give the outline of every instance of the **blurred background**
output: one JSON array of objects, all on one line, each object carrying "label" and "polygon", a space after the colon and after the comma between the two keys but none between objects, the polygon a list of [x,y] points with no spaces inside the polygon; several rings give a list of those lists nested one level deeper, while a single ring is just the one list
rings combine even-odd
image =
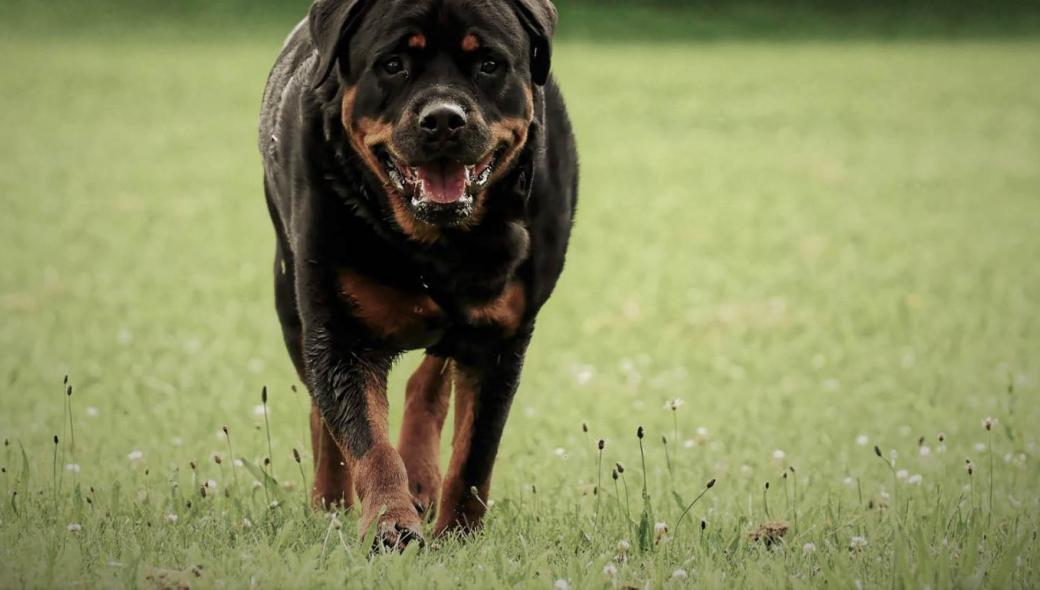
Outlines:
[{"label": "blurred background", "polygon": [[[1040,237],[1040,7],[1037,2],[952,0],[561,2],[553,66],[574,119],[582,161],[580,209],[566,273],[541,318],[496,472],[496,493],[508,497],[531,481],[569,497],[578,495],[566,460],[587,442],[578,425],[587,420],[595,437],[629,441],[637,423],[683,441],[682,476],[699,483],[716,474],[750,497],[785,456],[828,487],[861,470],[866,452],[851,442],[859,433],[915,457],[919,437],[945,432],[958,465],[980,439],[979,418],[993,413],[1007,424],[1036,424],[1040,339]],[[307,394],[298,392],[271,302],[273,236],[262,194],[255,125],[264,81],[286,35],[307,11],[305,0],[2,0],[0,15],[0,437],[24,443],[32,462],[50,470],[51,436],[63,429],[62,377],[72,376],[83,481],[152,481],[126,459],[135,450],[160,473],[223,448],[217,432],[229,424],[242,454],[255,458],[267,454],[259,392],[267,384],[276,466],[288,471],[290,447],[307,448]],[[1035,429],[1006,444],[1035,465]],[[412,355],[393,374],[391,404],[396,416]],[[611,445],[616,461],[638,462],[636,447]],[[1034,510],[1037,469],[1014,481],[1031,490]],[[686,400],[678,415],[661,408],[672,397]],[[720,509],[743,502],[741,493],[718,499]],[[202,477],[221,477],[207,462]]]}]

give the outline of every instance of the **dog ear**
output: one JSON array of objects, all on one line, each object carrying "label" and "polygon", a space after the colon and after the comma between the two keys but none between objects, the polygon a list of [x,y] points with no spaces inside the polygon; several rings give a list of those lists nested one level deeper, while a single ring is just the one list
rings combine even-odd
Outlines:
[{"label": "dog ear", "polygon": [[551,63],[551,38],[555,29],[558,16],[556,8],[550,0],[515,0],[518,16],[521,22],[530,35],[532,43],[531,58],[531,72],[533,82],[538,85],[544,85],[548,79]]},{"label": "dog ear", "polygon": [[[311,37],[317,53],[317,60],[312,79],[313,86],[318,87],[326,81],[338,59],[341,50],[352,34],[356,31],[369,4],[370,0],[317,0],[311,7],[308,18]],[[340,67],[347,71],[350,65],[342,62]]]}]

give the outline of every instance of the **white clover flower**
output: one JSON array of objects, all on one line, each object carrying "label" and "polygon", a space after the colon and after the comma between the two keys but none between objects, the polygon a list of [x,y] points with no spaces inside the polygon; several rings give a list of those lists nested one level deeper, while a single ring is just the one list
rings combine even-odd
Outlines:
[{"label": "white clover flower", "polygon": [[72,533],[76,533],[81,531],[82,530],[82,526],[78,523],[73,522],[67,525],[67,530]]},{"label": "white clover flower", "polygon": [[617,567],[612,563],[607,563],[603,568],[603,574],[610,578],[616,577],[618,573]]},{"label": "white clover flower", "polygon": [[179,436],[178,436],[171,438],[171,442],[174,446],[179,447],[183,445],[183,438]]},{"label": "white clover flower", "polygon": [[911,485],[920,485],[923,480],[922,476],[919,474],[914,474],[907,479],[907,483]]},{"label": "white clover flower", "polygon": [[976,452],[984,452],[987,448],[986,444],[981,442],[978,442],[974,444],[974,448]]},{"label": "white clover flower", "polygon": [[803,553],[807,555],[816,552],[816,546],[813,542],[808,542],[803,545]]},{"label": "white clover flower", "polygon": [[587,385],[592,379],[594,375],[594,367],[587,365],[580,365],[575,367],[573,373],[575,383],[580,386]]},{"label": "white clover flower", "polygon": [[74,473],[80,473],[80,465],[75,463],[65,464],[65,470]]},{"label": "white clover flower", "polygon": [[869,437],[865,434],[860,434],[856,439],[856,444],[860,446],[865,446],[869,444]]},{"label": "white clover flower", "polygon": [[132,450],[128,455],[128,460],[133,461],[138,461],[144,458],[144,453],[139,450]]},{"label": "white clover flower", "polygon": [[684,404],[684,400],[677,398],[668,400],[665,404],[663,409],[667,410],[676,411]]},{"label": "white clover flower", "polygon": [[843,479],[843,484],[848,487],[852,487],[855,486],[855,480],[851,477],[847,477]]},{"label": "white clover flower", "polygon": [[557,579],[553,585],[553,590],[570,590],[570,585],[568,581],[564,579]]},{"label": "white clover flower", "polygon": [[896,472],[896,477],[899,479],[906,479],[910,476],[908,470],[904,469],[901,469]]},{"label": "white clover flower", "polygon": [[243,467],[244,465],[243,461],[240,459],[234,459],[232,464],[236,467]]},{"label": "white clover flower", "polygon": [[263,417],[270,414],[270,411],[268,406],[264,404],[254,406],[253,411],[253,415],[259,417]]},{"label": "white clover flower", "polygon": [[245,528],[250,528],[254,527],[252,522],[248,517],[244,517],[242,523]]},{"label": "white clover flower", "polygon": [[176,524],[178,518],[177,514],[173,513],[169,513],[165,515],[165,520],[170,524]]},{"label": "white clover flower", "polygon": [[862,550],[869,544],[865,537],[861,536],[852,536],[850,543],[850,548],[855,551]]},{"label": "white clover flower", "polygon": [[559,447],[555,449],[554,450],[554,454],[559,457],[564,458],[566,458],[566,451],[563,447]]},{"label": "white clover flower", "polygon": [[660,542],[667,539],[668,527],[665,522],[656,522],[654,526],[655,542]]},{"label": "white clover flower", "polygon": [[775,449],[772,454],[773,459],[779,461],[783,461],[787,454],[781,449]]},{"label": "white clover flower", "polygon": [[922,457],[927,457],[931,455],[931,448],[926,445],[922,445],[919,449],[919,456]]},{"label": "white clover flower", "polygon": [[692,448],[696,446],[696,441],[693,439],[688,439],[683,442],[683,447],[689,449],[687,448]]},{"label": "white clover flower", "polygon": [[679,568],[672,572],[671,577],[672,579],[681,580],[685,580],[688,578],[688,574],[683,568]]},{"label": "white clover flower", "polygon": [[753,473],[753,469],[748,465],[746,464],[742,464],[739,469],[741,474],[747,476],[751,475]]},{"label": "white clover flower", "polygon": [[620,554],[624,555],[629,551],[631,547],[630,543],[627,539],[623,539],[618,542],[617,547]]},{"label": "white clover flower", "polygon": [[215,491],[217,489],[218,485],[216,481],[211,479],[210,479],[206,481],[205,480],[204,486],[208,489],[206,490],[211,490]]},{"label": "white clover flower", "polygon": [[280,502],[276,500],[274,500],[269,504],[269,508],[274,509],[280,507]]},{"label": "white clover flower", "polygon": [[100,413],[97,407],[93,406],[87,406],[85,409],[86,416],[91,417],[98,417]]}]

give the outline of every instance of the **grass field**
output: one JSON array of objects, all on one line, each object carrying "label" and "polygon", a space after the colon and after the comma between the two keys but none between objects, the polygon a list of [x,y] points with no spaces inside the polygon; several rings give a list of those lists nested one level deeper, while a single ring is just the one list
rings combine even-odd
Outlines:
[{"label": "grass field", "polygon": [[[355,514],[330,519],[305,507],[307,471],[292,460],[295,448],[310,462],[306,400],[284,351],[271,299],[273,236],[262,199],[255,131],[260,92],[283,35],[294,23],[238,29],[226,38],[174,27],[150,34],[38,34],[7,23],[0,40],[0,400],[0,488],[0,587],[451,587],[514,588],[707,587],[1028,588],[1040,585],[1040,455],[1035,424],[1040,423],[1040,271],[1040,40],[805,40],[682,42],[559,40],[555,64],[574,118],[583,162],[580,213],[566,274],[542,316],[497,466],[485,532],[467,542],[436,542],[423,551],[369,558],[354,533]],[[399,412],[410,355],[392,376],[391,408]],[[785,524],[783,537],[751,539],[760,524]],[[257,470],[271,447],[273,485]],[[680,521],[681,510],[714,479],[716,483]],[[259,391],[271,390],[266,424]],[[610,476],[616,461],[626,466],[619,481]]]}]

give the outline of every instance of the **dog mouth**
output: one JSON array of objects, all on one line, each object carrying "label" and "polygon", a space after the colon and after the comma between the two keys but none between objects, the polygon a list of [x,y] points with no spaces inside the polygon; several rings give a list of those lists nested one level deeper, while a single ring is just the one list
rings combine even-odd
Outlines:
[{"label": "dog mouth", "polygon": [[414,166],[409,166],[393,156],[384,148],[380,148],[377,152],[378,157],[391,184],[396,191],[410,201],[413,208],[448,207],[468,207],[473,205],[475,196],[487,187],[505,150],[499,146],[475,164],[467,165],[454,160],[442,158]]}]

